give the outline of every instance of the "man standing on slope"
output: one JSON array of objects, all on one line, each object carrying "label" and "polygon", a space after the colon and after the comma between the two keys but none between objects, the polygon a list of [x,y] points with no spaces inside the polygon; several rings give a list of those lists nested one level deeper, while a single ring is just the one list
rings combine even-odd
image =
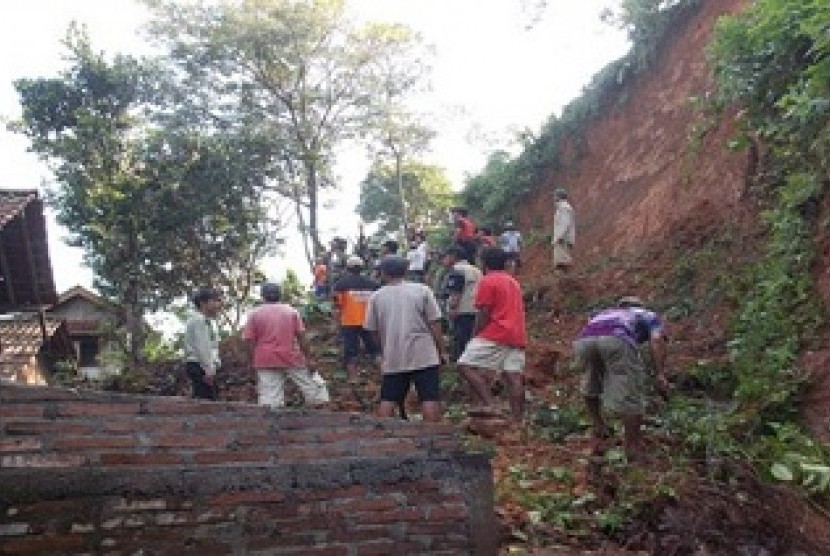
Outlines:
[{"label": "man standing on slope", "polygon": [[266,283],[261,286],[261,293],[264,303],[249,314],[242,337],[248,342],[251,356],[251,366],[257,371],[259,404],[275,408],[285,407],[284,388],[285,375],[289,376],[301,390],[306,404],[312,406],[320,405],[329,401],[329,394],[325,383],[319,375],[309,370],[313,358],[303,322],[299,314],[293,307],[281,302],[281,290],[277,284]]},{"label": "man standing on slope", "polygon": [[511,419],[518,424],[523,420],[525,395],[524,384],[525,349],[527,341],[522,291],[517,281],[505,271],[506,255],[501,248],[493,247],[483,250],[481,257],[485,274],[479,283],[474,303],[478,311],[475,329],[476,335],[469,343],[458,361],[460,374],[466,379],[481,402],[490,407],[494,405],[495,401],[487,380],[481,375],[482,371],[501,372],[509,389]]},{"label": "man standing on slope", "polygon": [[334,303],[337,310],[343,347],[343,360],[349,381],[357,381],[359,372],[357,363],[361,342],[367,355],[374,360],[378,355],[378,348],[371,333],[363,328],[366,312],[367,303],[372,293],[380,287],[378,283],[361,274],[364,262],[360,257],[353,255],[347,259],[346,264],[347,275],[340,279],[334,286]]},{"label": "man standing on slope", "polygon": [[554,223],[554,228],[551,241],[553,248],[553,264],[555,270],[566,271],[570,269],[573,263],[573,249],[575,242],[575,220],[574,211],[568,200],[568,195],[566,190],[562,188],[557,188],[554,193],[555,204]]},{"label": "man standing on slope", "polygon": [[364,327],[374,333],[381,348],[381,363],[382,377],[379,413],[380,417],[392,417],[397,409],[403,403],[411,385],[415,386],[421,405],[423,420],[437,423],[442,417],[440,400],[439,365],[446,360],[440,323],[441,314],[436,300],[431,290],[425,285],[403,280],[408,268],[408,261],[401,257],[389,255],[381,261],[381,273],[385,284],[370,297]]},{"label": "man standing on slope", "polygon": [[503,250],[508,256],[508,265],[511,266],[514,273],[518,271],[521,265],[521,259],[522,237],[521,232],[518,231],[512,221],[506,221],[503,232],[500,237],[500,245]]},{"label": "man standing on slope", "polygon": [[574,351],[577,363],[583,370],[582,391],[592,423],[598,452],[602,452],[602,441],[610,434],[602,415],[603,408],[622,417],[624,429],[624,449],[628,460],[636,459],[642,449],[641,429],[646,401],[645,391],[646,369],[637,345],[648,342],[654,364],[658,386],[662,392],[669,388],[665,373],[666,348],[662,322],[658,315],[644,308],[637,297],[623,297],[616,307],[604,310],[592,318],[582,330],[574,345]]}]

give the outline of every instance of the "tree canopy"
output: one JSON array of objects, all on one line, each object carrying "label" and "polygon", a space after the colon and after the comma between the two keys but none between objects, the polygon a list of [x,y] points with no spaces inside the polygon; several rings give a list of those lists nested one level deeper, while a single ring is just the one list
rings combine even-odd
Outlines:
[{"label": "tree canopy", "polygon": [[262,137],[270,137],[271,174],[273,190],[293,200],[300,231],[306,240],[307,260],[324,249],[320,238],[319,207],[320,189],[337,186],[332,174],[335,149],[345,141],[365,136],[380,119],[376,108],[389,94],[399,100],[420,80],[420,73],[412,70],[412,57],[404,58],[421,41],[411,30],[401,25],[370,24],[359,26],[347,19],[342,0],[243,0],[237,3],[199,4],[161,0],[146,0],[155,15],[150,32],[168,48],[188,84],[189,98],[215,121],[245,121],[256,125]]},{"label": "tree canopy", "polygon": [[[409,219],[412,224],[425,229],[439,224],[445,220],[449,209],[453,205],[455,197],[451,185],[442,168],[417,162],[410,161],[402,164],[401,171],[401,182]],[[361,184],[360,200],[356,211],[366,223],[378,223],[382,232],[395,232],[401,229],[401,215],[400,208],[402,201],[398,186],[397,172],[395,164],[375,164]]]}]

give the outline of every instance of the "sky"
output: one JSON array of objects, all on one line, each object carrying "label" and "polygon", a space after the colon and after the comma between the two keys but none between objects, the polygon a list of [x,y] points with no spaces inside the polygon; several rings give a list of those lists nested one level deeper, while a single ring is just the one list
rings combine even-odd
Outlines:
[{"label": "sky", "polygon": [[[456,190],[462,189],[465,176],[478,174],[491,150],[510,147],[516,131],[528,129],[535,133],[551,114],[557,114],[605,64],[623,55],[628,46],[623,32],[599,21],[601,10],[618,6],[620,0],[346,0],[347,10],[356,20],[404,23],[417,30],[434,49],[430,91],[418,101],[418,108],[438,134],[423,161],[443,167]],[[55,77],[66,65],[61,41],[73,20],[87,25],[94,48],[110,53],[146,54],[152,52],[140,31],[148,16],[144,8],[131,0],[28,0],[3,4],[0,23],[0,118],[7,120],[20,117],[19,102],[12,83],[18,78]],[[340,187],[323,198],[329,207],[321,213],[323,240],[337,234],[348,237],[356,235],[358,217],[354,214],[360,183],[368,168],[364,147],[351,145],[340,150],[336,170]],[[28,141],[0,126],[0,189],[46,189],[52,182],[49,166],[27,151]],[[91,287],[93,274],[82,264],[82,252],[65,244],[66,231],[56,224],[50,212],[48,233],[53,269],[58,292],[77,284]],[[291,267],[306,281],[309,277],[299,240],[291,226],[284,254],[265,262],[268,277],[278,279]]]}]

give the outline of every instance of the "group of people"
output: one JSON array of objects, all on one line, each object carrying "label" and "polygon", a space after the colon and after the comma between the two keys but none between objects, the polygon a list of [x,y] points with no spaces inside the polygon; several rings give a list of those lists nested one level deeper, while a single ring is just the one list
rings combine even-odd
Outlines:
[{"label": "group of people", "polygon": [[[362,350],[380,372],[379,416],[391,417],[400,412],[410,388],[416,389],[424,421],[441,421],[440,368],[452,361],[484,412],[501,413],[493,393],[492,380],[499,375],[509,397],[508,418],[517,423],[523,422],[525,399],[524,371],[527,334],[522,290],[514,275],[521,261],[521,235],[509,222],[498,245],[482,244],[475,227],[464,209],[455,209],[456,223],[452,245],[441,253],[439,263],[445,272],[438,292],[425,283],[426,249],[424,236],[415,237],[407,257],[398,254],[396,241],[385,243],[374,266],[356,254],[346,257],[344,274],[335,281],[330,291],[341,333],[343,362],[350,382],[360,378],[359,356]],[[641,428],[644,413],[647,373],[639,347],[649,346],[659,388],[668,388],[665,372],[665,335],[660,317],[635,297],[624,297],[617,305],[594,314],[574,342],[574,355],[583,372],[582,391],[598,448],[602,446],[610,431],[603,414],[610,412],[623,416],[625,452],[633,459],[642,451]],[[267,283],[261,286],[263,304],[250,313],[242,335],[250,347],[250,364],[257,372],[259,403],[274,408],[284,407],[284,381],[287,376],[299,386],[307,405],[316,406],[330,401],[326,383],[315,370],[317,365],[298,311],[282,301],[279,285]],[[193,297],[198,313],[186,324],[185,355],[195,397],[215,399],[214,379],[218,365],[218,342],[211,321],[221,308],[221,296],[217,290],[205,289]],[[557,212],[565,213],[552,238],[554,266],[570,267],[574,237],[573,211],[563,190],[557,190]],[[445,342],[445,324],[449,324],[449,343]]]}]

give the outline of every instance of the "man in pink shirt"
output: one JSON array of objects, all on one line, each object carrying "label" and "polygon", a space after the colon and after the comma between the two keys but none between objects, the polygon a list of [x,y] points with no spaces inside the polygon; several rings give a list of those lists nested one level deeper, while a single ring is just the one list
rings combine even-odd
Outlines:
[{"label": "man in pink shirt", "polygon": [[304,333],[305,327],[299,314],[293,307],[281,302],[281,292],[278,284],[266,283],[261,286],[261,295],[265,303],[249,313],[243,336],[250,346],[251,366],[257,371],[259,404],[277,408],[285,407],[284,382],[286,374],[292,379],[302,392],[306,404],[313,406],[320,405],[329,401],[328,391],[325,382],[316,374],[308,370],[313,360],[309,343]]}]

